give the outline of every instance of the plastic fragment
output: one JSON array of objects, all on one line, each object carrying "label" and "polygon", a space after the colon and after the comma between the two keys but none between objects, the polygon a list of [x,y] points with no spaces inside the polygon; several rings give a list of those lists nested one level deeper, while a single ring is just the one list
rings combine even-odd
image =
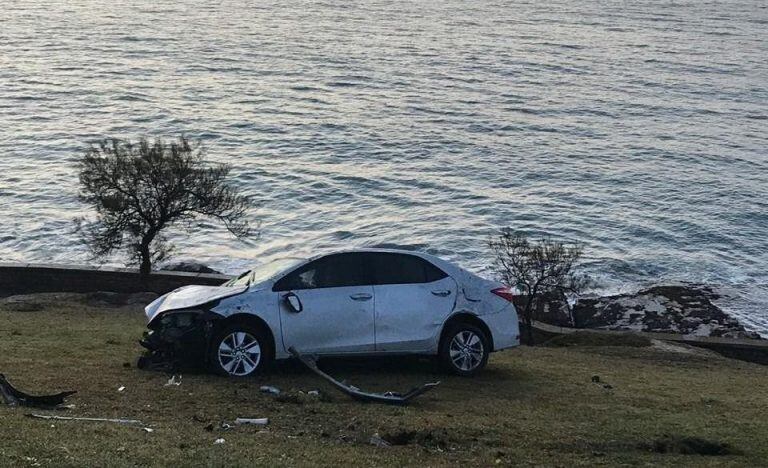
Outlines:
[{"label": "plastic fragment", "polygon": [[174,374],[173,376],[163,385],[167,387],[170,386],[180,386],[181,384],[182,377],[183,376],[179,375],[178,376]]},{"label": "plastic fragment", "polygon": [[371,437],[369,441],[370,444],[375,446],[379,448],[386,448],[391,446],[391,444],[387,441],[380,437],[378,433],[374,433]]},{"label": "plastic fragment", "polygon": [[269,423],[269,418],[238,418],[233,422],[238,425],[259,425],[263,426]]},{"label": "plastic fragment", "polygon": [[266,386],[260,386],[260,391],[264,393],[267,393],[275,395],[278,395],[282,392],[277,387],[264,385]]}]

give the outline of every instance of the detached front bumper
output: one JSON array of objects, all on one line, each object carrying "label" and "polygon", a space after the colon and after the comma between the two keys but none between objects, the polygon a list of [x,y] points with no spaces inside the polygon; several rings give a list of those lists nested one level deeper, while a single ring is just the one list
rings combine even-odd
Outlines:
[{"label": "detached front bumper", "polygon": [[200,367],[205,365],[210,344],[212,325],[214,314],[198,310],[181,310],[179,311],[168,311],[157,317],[148,324],[148,330],[139,342],[147,351],[139,360],[137,364],[139,368],[150,368],[165,367],[175,369]]}]

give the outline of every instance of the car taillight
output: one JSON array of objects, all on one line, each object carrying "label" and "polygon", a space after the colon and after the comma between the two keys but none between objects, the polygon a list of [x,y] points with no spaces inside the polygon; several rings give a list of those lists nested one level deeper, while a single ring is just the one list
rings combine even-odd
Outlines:
[{"label": "car taillight", "polygon": [[512,292],[509,287],[502,287],[491,290],[492,293],[512,303],[514,296]]}]

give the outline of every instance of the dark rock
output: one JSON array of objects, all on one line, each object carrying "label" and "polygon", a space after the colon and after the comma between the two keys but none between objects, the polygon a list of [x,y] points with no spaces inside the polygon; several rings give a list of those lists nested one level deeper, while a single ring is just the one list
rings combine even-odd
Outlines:
[{"label": "dark rock", "polygon": [[120,293],[104,291],[91,292],[84,295],[84,302],[91,305],[98,306],[106,306],[120,307],[130,305],[147,305],[159,297],[158,294],[151,292],[127,293]]},{"label": "dark rock", "polygon": [[578,328],[591,328],[615,330],[626,330],[733,338],[761,339],[757,333],[747,331],[738,321],[721,310],[711,301],[720,297],[709,288],[700,286],[680,285],[676,286],[658,286],[643,290],[635,294],[627,294],[579,300],[573,307],[574,325]]},{"label": "dark rock", "polygon": [[220,274],[222,273],[209,267],[203,264],[195,262],[178,262],[163,266],[160,270],[163,271],[168,271],[189,272],[193,273],[216,274]]},{"label": "dark rock", "polygon": [[[533,312],[532,316],[534,320],[558,326],[567,327],[573,326],[571,315],[571,310],[566,297],[562,294],[553,293],[541,297],[537,299],[533,306]],[[529,296],[523,295],[516,295],[514,298],[514,304],[519,314],[523,313]]]}]

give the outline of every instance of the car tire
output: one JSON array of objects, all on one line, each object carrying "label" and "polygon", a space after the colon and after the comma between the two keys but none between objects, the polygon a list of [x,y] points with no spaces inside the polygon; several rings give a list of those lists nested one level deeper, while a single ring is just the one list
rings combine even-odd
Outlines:
[{"label": "car tire", "polygon": [[478,327],[467,323],[460,323],[449,326],[441,341],[439,352],[439,358],[443,367],[448,371],[456,375],[468,377],[475,375],[483,369],[487,363],[490,352],[490,342],[484,331]]},{"label": "car tire", "polygon": [[264,370],[273,359],[273,353],[267,333],[260,327],[241,322],[237,322],[225,326],[214,333],[209,352],[209,362],[211,370],[215,373],[220,375],[238,378],[243,378],[255,375]]}]

